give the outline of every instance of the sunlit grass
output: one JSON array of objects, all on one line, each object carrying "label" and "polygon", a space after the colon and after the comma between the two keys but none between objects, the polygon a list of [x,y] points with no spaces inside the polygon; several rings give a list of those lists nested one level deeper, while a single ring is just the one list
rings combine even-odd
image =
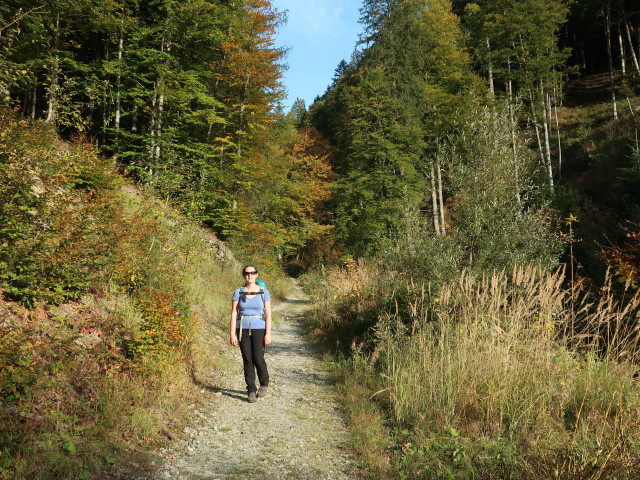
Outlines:
[{"label": "sunlit grass", "polygon": [[[360,283],[361,278],[375,279],[370,267],[361,266],[362,271],[351,272],[359,288],[375,293],[379,306],[372,328],[353,343],[349,373],[344,375],[347,391],[365,403],[373,402],[386,412],[388,422],[378,425],[379,435],[392,437],[386,452],[355,442],[365,458],[377,455],[394,458],[395,478],[636,478],[640,435],[637,420],[640,409],[640,386],[635,378],[640,351],[638,340],[638,294],[621,302],[609,289],[594,297],[568,292],[562,285],[562,273],[550,275],[531,268],[477,278],[464,274],[436,294],[420,284]],[[344,331],[367,299],[344,288],[344,269],[328,282],[312,327],[316,333],[340,331],[328,326],[341,321]],[[356,439],[373,426],[355,420]]]}]

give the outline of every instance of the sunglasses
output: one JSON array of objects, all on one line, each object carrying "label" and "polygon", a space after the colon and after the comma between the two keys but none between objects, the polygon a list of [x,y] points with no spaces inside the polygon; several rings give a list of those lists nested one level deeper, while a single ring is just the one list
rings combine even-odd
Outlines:
[{"label": "sunglasses", "polygon": [[246,271],[242,273],[244,274],[242,275],[255,275],[259,272],[255,271]]}]

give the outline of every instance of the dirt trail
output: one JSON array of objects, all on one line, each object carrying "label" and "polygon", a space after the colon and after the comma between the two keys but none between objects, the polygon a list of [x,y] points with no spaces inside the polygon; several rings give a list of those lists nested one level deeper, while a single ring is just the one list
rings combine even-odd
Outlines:
[{"label": "dirt trail", "polygon": [[229,347],[227,354],[232,356],[229,371],[220,373],[218,384],[212,389],[210,402],[204,407],[192,408],[198,421],[185,429],[186,439],[178,442],[170,449],[161,451],[162,465],[150,480],[170,479],[183,480],[348,480],[356,478],[354,462],[350,459],[344,447],[347,434],[338,402],[327,371],[301,335],[299,326],[300,316],[308,306],[308,301],[297,288],[287,300],[273,310],[280,312],[281,320],[273,329],[273,345],[267,347],[266,357],[271,377],[269,395],[253,404],[247,403],[239,350]]}]

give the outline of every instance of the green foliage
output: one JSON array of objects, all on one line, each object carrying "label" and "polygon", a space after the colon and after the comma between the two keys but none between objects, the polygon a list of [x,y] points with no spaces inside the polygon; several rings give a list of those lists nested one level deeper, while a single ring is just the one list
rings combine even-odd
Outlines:
[{"label": "green foliage", "polygon": [[559,29],[567,20],[571,1],[557,0],[528,0],[515,2],[510,0],[488,1],[482,0],[477,2],[468,2],[465,8],[465,25],[470,33],[469,42],[481,69],[486,75],[490,67],[497,84],[509,80],[514,81],[523,96],[537,95],[536,87],[547,88],[559,80],[560,68],[568,58],[568,51],[560,47],[558,40]]},{"label": "green foliage", "polygon": [[464,124],[458,137],[451,141],[452,166],[449,178],[457,194],[451,209],[454,235],[462,242],[466,258],[460,258],[460,264],[468,266],[478,272],[507,268],[517,265],[536,264],[550,269],[556,266],[562,246],[545,210],[546,206],[537,186],[536,166],[532,159],[531,153],[513,131],[506,112],[485,108],[474,115],[474,120]]},{"label": "green foliage", "polygon": [[74,145],[58,145],[53,133],[45,127],[32,127],[23,121],[19,121],[6,110],[1,113],[0,167],[4,173],[0,187],[0,223],[0,278],[6,292],[29,306],[37,299],[56,302],[75,297],[91,286],[114,257],[110,248],[114,234],[107,225],[116,210],[113,192],[117,182],[111,171],[111,163],[98,157],[93,149],[80,142]]},{"label": "green foliage", "polygon": [[407,205],[402,213],[403,225],[399,233],[388,241],[381,253],[387,264],[408,273],[415,278],[423,278],[436,286],[456,276],[461,268],[468,268],[478,273],[511,268],[515,265],[534,264],[550,269],[557,265],[562,246],[558,233],[554,231],[551,215],[539,189],[535,188],[537,177],[537,168],[530,151],[519,137],[515,137],[507,114],[498,108],[480,107],[469,120],[460,124],[456,133],[449,136],[436,155],[438,160],[448,166],[445,172],[450,198],[447,204],[444,235],[435,235],[432,218],[426,217],[424,212]]},{"label": "green foliage", "polygon": [[440,285],[455,276],[459,270],[461,262],[464,257],[464,239],[450,234],[443,236],[434,235],[432,220],[422,212],[410,207],[406,207],[401,219],[403,223],[401,233],[395,236],[385,243],[380,255],[389,265],[398,270],[418,277],[427,279],[435,285]]},{"label": "green foliage", "polygon": [[333,176],[330,164],[331,150],[328,144],[313,127],[303,127],[298,130],[291,122],[284,119],[272,131],[273,141],[264,145],[253,156],[257,163],[247,176],[247,192],[235,213],[236,229],[234,243],[243,255],[273,263],[274,259],[285,260],[294,257],[312,242],[322,242],[332,227],[326,214],[326,203],[330,194],[329,186]]},{"label": "green foliage", "polygon": [[389,81],[382,67],[364,70],[357,76],[357,83],[345,88],[344,97],[347,103],[342,129],[337,133],[340,144],[337,155],[344,157],[336,161],[336,171],[339,176],[334,188],[336,200],[335,212],[336,234],[355,254],[373,253],[383,237],[396,230],[395,223],[402,205],[418,201],[421,181],[414,164],[416,157],[420,155],[419,147],[406,149],[411,143],[411,135],[417,133],[407,125],[403,125],[394,113],[401,105],[393,96]]},{"label": "green foliage", "polygon": [[334,190],[335,234],[350,254],[367,255],[377,252],[385,240],[398,234],[402,227],[402,217],[407,205],[416,205],[419,209],[425,204],[428,185],[423,172],[439,138],[447,134],[465,114],[463,107],[476,82],[470,69],[469,60],[461,47],[462,40],[458,18],[453,14],[447,1],[431,2],[427,7],[423,2],[367,2],[362,10],[366,46],[350,65],[342,67],[335,84],[311,110],[311,121],[332,143],[335,150],[335,170],[338,176]]},{"label": "green foliage", "polygon": [[254,146],[263,144],[281,93],[279,81],[281,51],[272,45],[276,27],[284,18],[266,0],[234,2],[220,2],[212,0],[190,0],[178,3],[166,0],[142,4],[126,0],[41,1],[39,2],[3,2],[0,12],[0,28],[9,25],[0,39],[0,91],[29,118],[41,118],[66,135],[85,132],[97,141],[103,150],[115,155],[137,181],[150,185],[158,195],[179,205],[190,217],[205,222],[225,237],[236,230],[234,206],[245,193],[248,172],[243,169],[253,162]]}]

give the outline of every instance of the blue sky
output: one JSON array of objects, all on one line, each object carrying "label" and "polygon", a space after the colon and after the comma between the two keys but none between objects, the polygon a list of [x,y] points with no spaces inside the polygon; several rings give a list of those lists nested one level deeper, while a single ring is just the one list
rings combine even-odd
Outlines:
[{"label": "blue sky", "polygon": [[284,72],[283,81],[288,91],[288,98],[284,103],[287,110],[297,98],[302,98],[308,107],[318,95],[322,94],[331,82],[338,63],[342,60],[349,61],[362,27],[358,22],[361,0],[272,0],[272,5],[279,11],[288,10],[288,23],[280,28],[277,37],[277,46],[290,48],[286,61],[290,68]]}]

